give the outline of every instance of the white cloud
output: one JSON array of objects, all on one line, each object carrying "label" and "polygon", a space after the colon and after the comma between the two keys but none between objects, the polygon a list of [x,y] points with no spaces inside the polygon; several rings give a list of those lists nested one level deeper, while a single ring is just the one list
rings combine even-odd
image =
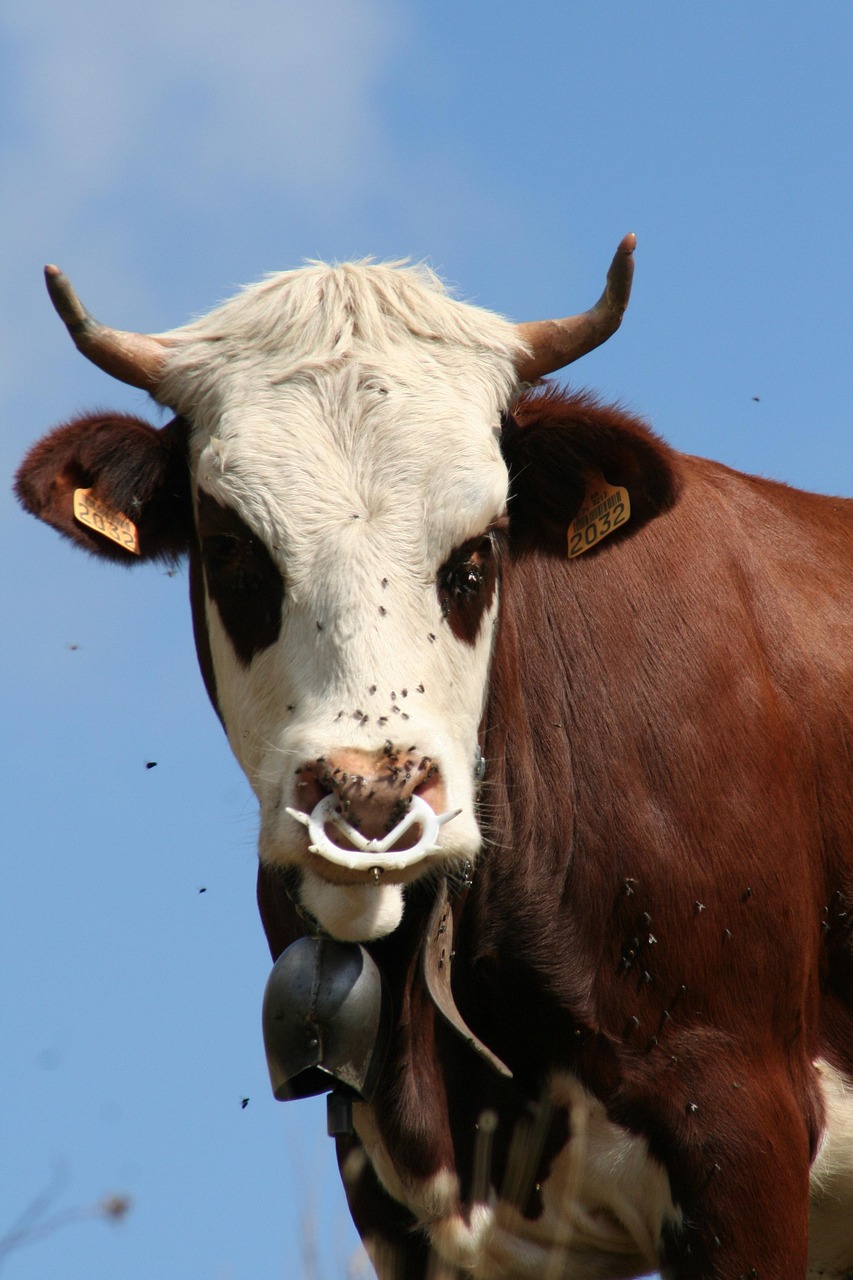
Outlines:
[{"label": "white cloud", "polygon": [[166,0],[156,0],[143,6],[116,6],[108,0],[91,0],[70,7],[52,0],[14,0],[5,22],[10,51],[14,50],[22,99],[17,105],[30,159],[39,161],[89,197],[96,182],[113,182],[117,173],[131,171],[140,157],[178,164],[185,180],[229,172],[236,178],[286,174],[291,184],[309,194],[343,174],[357,182],[365,157],[383,148],[382,128],[373,101],[377,80],[403,38],[400,14],[387,0],[256,0],[174,4]]}]

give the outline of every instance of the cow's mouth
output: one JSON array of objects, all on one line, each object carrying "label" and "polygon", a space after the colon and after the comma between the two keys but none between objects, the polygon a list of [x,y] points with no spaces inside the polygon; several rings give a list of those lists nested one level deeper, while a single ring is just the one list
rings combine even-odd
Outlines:
[{"label": "cow's mouth", "polygon": [[422,797],[414,794],[395,824],[383,837],[368,837],[349,822],[337,797],[330,794],[322,798],[310,815],[290,808],[286,812],[307,828],[309,841],[308,851],[317,873],[340,883],[379,883],[386,874],[396,880],[411,880],[414,869],[439,849],[438,836],[440,828],[459,814],[461,809],[438,815]]}]

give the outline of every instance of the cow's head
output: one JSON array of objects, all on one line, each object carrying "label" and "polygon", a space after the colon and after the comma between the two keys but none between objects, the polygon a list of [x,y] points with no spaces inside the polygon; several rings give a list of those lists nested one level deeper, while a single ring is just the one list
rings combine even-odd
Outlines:
[{"label": "cow's head", "polygon": [[[141,558],[189,552],[195,634],[206,685],[261,807],[260,857],[291,872],[293,895],[327,932],[340,939],[369,940],[394,930],[402,917],[405,885],[438,866],[450,870],[475,861],[481,842],[475,808],[478,744],[498,602],[499,559],[507,527],[508,472],[500,450],[500,421],[519,383],[556,369],[603,341],[617,327],[628,298],[634,237],[626,237],[617,252],[602,299],[591,312],[563,321],[519,326],[449,298],[429,272],[366,263],[334,267],[315,265],[256,284],[197,323],[156,338],[107,330],[91,319],[56,268],[47,269],[52,298],[80,350],[111,375],[146,389],[179,416],[161,431],[135,419],[101,414],[59,428],[34,447],[18,474],[18,494],[29,509],[93,551],[130,561],[127,526],[115,541],[104,537],[97,521],[121,513],[137,530]],[[97,517],[87,525],[73,512],[73,495],[81,489]]]}]

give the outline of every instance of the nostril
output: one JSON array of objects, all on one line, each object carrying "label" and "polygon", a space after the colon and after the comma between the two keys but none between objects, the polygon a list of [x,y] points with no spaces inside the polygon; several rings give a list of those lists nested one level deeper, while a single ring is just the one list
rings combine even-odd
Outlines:
[{"label": "nostril", "polygon": [[310,813],[324,797],[332,792],[331,777],[327,770],[326,763],[322,759],[317,761],[312,765],[308,764],[298,767],[295,772],[296,777],[295,786],[295,797],[297,808]]},{"label": "nostril", "polygon": [[411,794],[416,795],[424,800],[438,813],[444,812],[446,795],[443,779],[439,767],[430,761],[422,776],[422,780],[413,787]]}]

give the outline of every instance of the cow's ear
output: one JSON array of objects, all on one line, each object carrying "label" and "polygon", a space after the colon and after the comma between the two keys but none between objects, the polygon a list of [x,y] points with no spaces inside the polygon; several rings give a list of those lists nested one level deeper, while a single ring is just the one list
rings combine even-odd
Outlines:
[{"label": "cow's ear", "polygon": [[105,558],[131,563],[143,558],[174,561],[187,550],[192,526],[191,502],[187,460],[187,426],[180,418],[160,429],[132,416],[105,413],[88,415],[53,430],[31,449],[18,471],[14,491],[25,508],[86,549]]},{"label": "cow's ear", "polygon": [[[510,538],[515,548],[531,547],[565,557],[576,520],[586,521],[597,498],[619,488],[627,494],[630,515],[613,534],[626,537],[676,502],[680,486],[678,455],[640,420],[617,407],[601,405],[591,394],[570,394],[559,388],[543,387],[522,394],[505,418],[500,442],[510,473]],[[601,543],[602,549],[616,545],[609,535]]]}]

